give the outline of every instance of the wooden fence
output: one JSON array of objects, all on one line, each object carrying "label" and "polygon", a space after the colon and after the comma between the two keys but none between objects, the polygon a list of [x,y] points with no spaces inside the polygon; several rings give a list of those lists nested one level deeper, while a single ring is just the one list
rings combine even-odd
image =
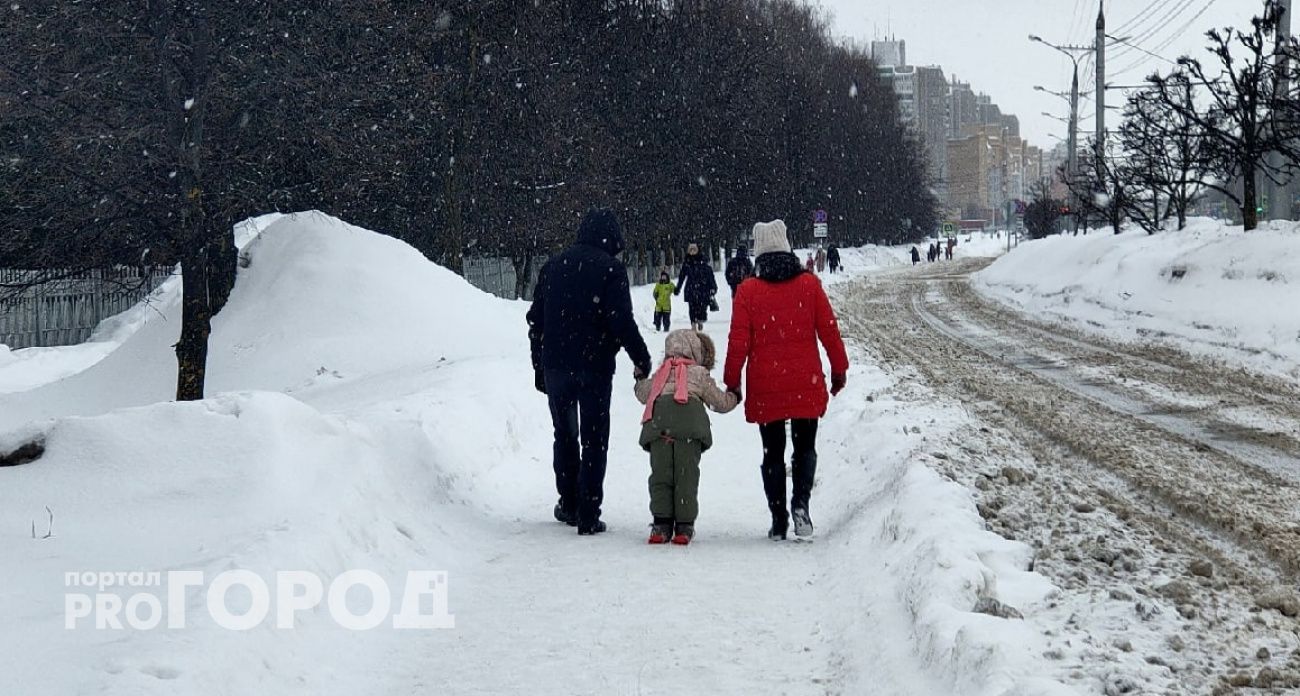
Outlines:
[{"label": "wooden fence", "polygon": [[40,271],[0,269],[0,343],[14,349],[78,344],[89,339],[101,321],[129,309],[142,300],[173,272],[171,268],[152,268],[120,267],[75,274],[23,290],[15,290],[36,279],[63,276],[63,272],[47,270]]}]

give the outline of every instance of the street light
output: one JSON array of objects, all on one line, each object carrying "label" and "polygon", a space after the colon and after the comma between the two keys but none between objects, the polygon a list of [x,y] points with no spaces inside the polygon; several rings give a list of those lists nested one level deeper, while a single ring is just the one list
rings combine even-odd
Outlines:
[{"label": "street light", "polygon": [[[1069,119],[1065,117],[1058,116],[1049,112],[1041,112],[1041,115],[1050,118],[1060,121],[1064,123],[1068,123]],[[1087,120],[1088,116],[1086,116],[1078,120]]]},{"label": "street light", "polygon": [[[1067,56],[1071,61],[1073,68],[1072,82],[1069,99],[1070,107],[1070,113],[1067,136],[1068,148],[1067,178],[1072,181],[1077,171],[1077,138],[1079,86],[1078,82],[1079,60],[1075,53],[1084,53],[1092,51],[1091,47],[1071,46],[1060,46],[1049,42],[1036,35],[1030,34],[1029,40],[1049,47]],[[1036,86],[1034,90],[1056,94],[1064,99],[1064,95]],[[1077,216],[1075,220],[1076,226],[1078,221]]]},{"label": "street light", "polygon": [[[1040,85],[1036,85],[1032,87],[1036,91],[1042,92],[1056,96],[1057,96],[1069,102],[1071,93],[1052,90],[1046,88]],[[1092,91],[1086,91],[1082,92],[1079,92],[1079,96],[1088,96],[1092,94]]]}]

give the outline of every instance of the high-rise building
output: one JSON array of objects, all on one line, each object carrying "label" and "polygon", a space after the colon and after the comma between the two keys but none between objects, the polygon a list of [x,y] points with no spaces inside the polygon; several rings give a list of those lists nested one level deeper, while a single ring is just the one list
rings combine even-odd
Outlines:
[{"label": "high-rise building", "polygon": [[949,126],[949,138],[962,138],[965,126],[979,122],[979,113],[976,101],[976,95],[969,83],[960,82],[954,77],[950,85]]},{"label": "high-rise building", "polygon": [[891,39],[890,40],[876,41],[871,41],[871,56],[878,66],[898,67],[907,65],[906,56],[906,41]]},{"label": "high-rise building", "polygon": [[889,85],[897,97],[900,119],[923,146],[927,160],[927,173],[937,194],[942,196],[946,187],[947,171],[948,109],[948,85],[941,68],[900,65],[877,65],[882,81]]},{"label": "high-rise building", "polygon": [[947,144],[949,128],[949,86],[942,69],[936,66],[917,67],[915,85],[917,119],[916,126],[925,146],[930,179],[938,195],[942,197],[946,193],[948,174]]},{"label": "high-rise building", "polygon": [[998,106],[993,103],[989,95],[981,93],[977,97],[977,119],[979,123],[990,125],[996,125],[1001,127],[1003,114]]},{"label": "high-rise building", "polygon": [[989,204],[991,187],[995,183],[990,176],[994,160],[994,146],[987,134],[977,127],[969,125],[964,137],[951,139],[948,144],[949,171],[947,209],[947,218],[993,220],[993,212]]},{"label": "high-rise building", "polygon": [[1003,226],[1011,224],[1010,202],[1030,198],[1032,186],[1044,176],[1044,154],[1020,138],[1019,118],[1002,112],[989,95],[975,92],[971,85],[960,81],[954,75],[949,82],[940,67],[919,67],[906,64],[905,41],[892,39],[871,42],[871,53],[882,79],[897,96],[899,117],[924,146],[929,177],[943,207],[943,217],[950,219],[984,219],[991,225]]},{"label": "high-rise building", "polygon": [[883,82],[892,89],[898,100],[899,117],[905,123],[915,127],[918,114],[916,99],[917,89],[917,74],[915,66],[907,66],[878,65],[878,71]]},{"label": "high-rise building", "polygon": [[1015,137],[1020,135],[1020,124],[1017,116],[1009,114],[1004,114],[1002,117],[1002,125],[1004,132]]}]

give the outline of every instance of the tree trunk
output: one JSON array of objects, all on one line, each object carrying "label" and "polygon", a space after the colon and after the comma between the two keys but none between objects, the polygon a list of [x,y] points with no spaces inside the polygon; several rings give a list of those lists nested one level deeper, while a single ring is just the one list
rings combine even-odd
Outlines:
[{"label": "tree trunk", "polygon": [[1253,166],[1244,167],[1243,186],[1243,202],[1242,207],[1244,231],[1254,230],[1258,224],[1258,209],[1256,183],[1256,172]]},{"label": "tree trunk", "polygon": [[527,291],[531,278],[531,272],[534,256],[530,253],[526,253],[521,256],[515,256],[511,258],[516,277],[514,299],[524,299],[527,295]]},{"label": "tree trunk", "polygon": [[176,400],[181,401],[201,400],[204,396],[208,340],[211,330],[211,312],[209,304],[207,268],[201,253],[188,256],[181,261],[183,289],[181,331],[180,338],[175,347],[178,365],[178,374]]}]

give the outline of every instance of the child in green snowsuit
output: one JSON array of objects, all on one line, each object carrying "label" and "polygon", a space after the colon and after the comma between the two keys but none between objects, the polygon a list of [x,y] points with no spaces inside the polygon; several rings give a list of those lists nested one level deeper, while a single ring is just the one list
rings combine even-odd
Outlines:
[{"label": "child in green snowsuit", "polygon": [[655,300],[654,322],[656,331],[661,330],[665,332],[669,331],[671,308],[671,299],[676,289],[667,272],[662,272],[659,281],[653,288],[653,293]]},{"label": "child in green snowsuit", "polygon": [[716,351],[712,340],[704,333],[691,329],[670,332],[665,341],[665,360],[653,376],[641,379],[635,384],[635,394],[640,402],[645,404],[640,444],[651,456],[651,474],[649,480],[650,504],[653,520],[649,542],[653,544],[672,543],[685,545],[691,541],[698,512],[698,492],[701,456],[712,444],[710,422],[705,406],[719,413],[730,412],[740,403],[739,395],[720,388],[709,373],[716,361]]}]

